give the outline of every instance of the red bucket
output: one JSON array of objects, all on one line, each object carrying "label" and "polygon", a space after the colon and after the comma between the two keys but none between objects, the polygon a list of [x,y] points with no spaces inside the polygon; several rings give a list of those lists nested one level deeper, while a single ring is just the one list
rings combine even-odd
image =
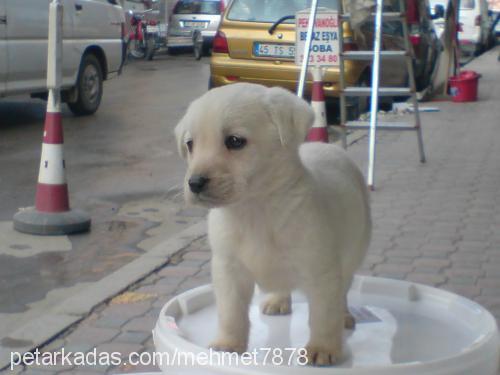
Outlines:
[{"label": "red bucket", "polygon": [[477,101],[478,82],[480,75],[473,71],[464,70],[457,76],[453,76],[449,78],[449,88],[453,103],[454,102],[468,102]]}]

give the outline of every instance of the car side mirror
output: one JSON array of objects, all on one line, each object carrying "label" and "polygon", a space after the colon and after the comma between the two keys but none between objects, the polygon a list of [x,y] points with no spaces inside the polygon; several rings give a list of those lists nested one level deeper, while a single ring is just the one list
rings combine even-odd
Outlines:
[{"label": "car side mirror", "polygon": [[434,7],[434,11],[432,16],[430,17],[433,19],[435,19],[444,18],[445,14],[445,10],[444,6],[440,4],[436,4]]}]

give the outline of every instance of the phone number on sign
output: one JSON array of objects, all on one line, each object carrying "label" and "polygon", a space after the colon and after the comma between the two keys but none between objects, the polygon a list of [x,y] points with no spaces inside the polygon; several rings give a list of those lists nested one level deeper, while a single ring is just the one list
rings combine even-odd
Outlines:
[{"label": "phone number on sign", "polygon": [[[311,54],[309,58],[309,63],[337,63],[338,61],[338,55],[319,55],[321,54],[315,55]],[[300,61],[302,61],[304,57],[302,54],[300,57]]]}]

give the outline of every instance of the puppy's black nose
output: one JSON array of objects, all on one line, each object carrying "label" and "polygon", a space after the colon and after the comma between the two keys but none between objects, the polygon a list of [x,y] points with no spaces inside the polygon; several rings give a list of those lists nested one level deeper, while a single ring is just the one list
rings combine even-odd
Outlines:
[{"label": "puppy's black nose", "polygon": [[202,192],[205,188],[209,181],[209,178],[206,177],[201,175],[194,175],[192,176],[191,176],[188,182],[191,191],[196,194]]}]

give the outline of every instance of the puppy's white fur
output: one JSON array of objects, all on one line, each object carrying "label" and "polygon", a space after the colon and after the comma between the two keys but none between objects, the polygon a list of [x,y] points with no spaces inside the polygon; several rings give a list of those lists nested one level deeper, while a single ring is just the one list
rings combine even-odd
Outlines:
[{"label": "puppy's white fur", "polygon": [[[362,174],[342,149],[332,144],[310,143],[302,144],[314,116],[308,104],[285,90],[241,83],[212,90],[193,102],[176,128],[179,150],[188,160],[184,197],[189,202],[209,207],[209,239],[212,250],[212,274],[219,319],[218,335],[212,345],[215,349],[241,352],[247,349],[249,329],[248,310],[256,282],[261,289],[271,294],[263,306],[263,312],[269,314],[285,314],[291,312],[290,294],[293,289],[301,289],[308,297],[310,313],[310,339],[307,347],[309,363],[323,365],[334,364],[342,356],[342,334],[347,310],[346,297],[354,272],[360,264],[368,247],[371,230],[369,202]],[[196,195],[189,190],[188,179],[194,175],[202,175],[209,179],[205,189]],[[225,147],[225,139],[233,134],[248,141],[244,148],[232,150]],[[192,140],[191,153],[185,144]]]}]

